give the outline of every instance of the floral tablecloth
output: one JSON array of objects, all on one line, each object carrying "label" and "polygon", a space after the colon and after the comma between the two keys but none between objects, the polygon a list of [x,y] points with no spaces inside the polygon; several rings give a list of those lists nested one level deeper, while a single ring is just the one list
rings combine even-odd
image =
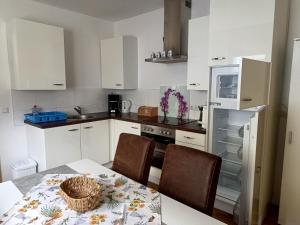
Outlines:
[{"label": "floral tablecloth", "polygon": [[26,224],[45,225],[110,225],[161,225],[161,215],[160,194],[154,190],[118,174],[112,174],[110,175],[102,174],[98,176],[90,175],[86,176],[96,179],[99,184],[103,187],[102,192],[103,200],[98,209],[84,213],[78,213],[68,208],[66,204],[59,194],[59,185],[66,179],[71,177],[78,176],[78,174],[54,174],[45,176],[40,184],[34,187],[7,213],[0,217],[0,224],[13,225],[22,225]]}]

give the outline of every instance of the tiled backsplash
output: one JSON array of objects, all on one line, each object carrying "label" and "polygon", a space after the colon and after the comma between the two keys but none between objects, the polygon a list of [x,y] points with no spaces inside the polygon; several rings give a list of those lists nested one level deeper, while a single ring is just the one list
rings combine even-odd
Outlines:
[{"label": "tiled backsplash", "polygon": [[[161,98],[159,89],[140,89],[138,90],[126,90],[114,91],[114,93],[119,94],[121,94],[124,100],[131,100],[133,103],[131,110],[133,112],[137,112],[137,111],[139,107],[144,105],[151,106],[155,106],[159,107],[160,99]],[[205,91],[190,91],[190,99],[189,114],[189,118],[194,119],[199,119],[199,111],[197,107],[198,106],[207,104],[207,92]]]},{"label": "tiled backsplash", "polygon": [[18,91],[12,90],[12,101],[13,107],[14,121],[15,125],[23,125],[24,114],[31,112],[32,107],[35,105],[42,108],[44,112],[45,111],[62,111],[67,112],[72,114],[77,113],[72,109],[78,105],[82,107],[87,113],[103,111],[107,111],[107,102],[106,91],[102,89],[97,88],[93,89],[70,89],[63,91]]}]

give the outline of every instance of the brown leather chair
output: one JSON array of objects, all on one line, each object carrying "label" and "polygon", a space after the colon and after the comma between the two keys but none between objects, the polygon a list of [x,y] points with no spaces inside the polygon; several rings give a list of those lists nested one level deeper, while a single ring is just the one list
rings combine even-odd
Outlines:
[{"label": "brown leather chair", "polygon": [[113,170],[138,182],[142,184],[147,185],[151,164],[153,154],[155,146],[154,140],[136,135],[124,133],[122,133],[119,138],[119,140],[112,168]]},{"label": "brown leather chair", "polygon": [[167,146],[159,187],[159,192],[164,194],[208,215],[212,215],[218,181],[222,159],[219,157],[199,150],[172,144]]}]

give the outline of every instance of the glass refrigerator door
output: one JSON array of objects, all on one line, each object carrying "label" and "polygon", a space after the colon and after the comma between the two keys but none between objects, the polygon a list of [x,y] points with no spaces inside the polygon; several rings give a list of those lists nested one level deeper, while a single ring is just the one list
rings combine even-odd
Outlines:
[{"label": "glass refrigerator door", "polygon": [[239,76],[240,70],[239,72],[240,67],[238,66],[234,66],[230,67],[221,67],[213,68],[212,71],[212,77],[211,98],[212,102],[216,104],[217,107],[221,108],[236,109],[237,105],[238,94]]},{"label": "glass refrigerator door", "polygon": [[237,99],[238,78],[238,75],[236,74],[227,74],[225,75],[217,75],[217,98]]},{"label": "glass refrigerator door", "polygon": [[230,114],[229,110],[218,109],[214,108],[213,111],[213,124],[212,147],[211,149],[213,154],[219,155],[222,159],[222,164],[219,181],[218,190],[218,194],[226,199],[231,200],[233,204],[239,200],[241,189],[241,172],[243,161],[243,144],[244,128],[243,124],[234,123],[230,123],[229,120]]}]

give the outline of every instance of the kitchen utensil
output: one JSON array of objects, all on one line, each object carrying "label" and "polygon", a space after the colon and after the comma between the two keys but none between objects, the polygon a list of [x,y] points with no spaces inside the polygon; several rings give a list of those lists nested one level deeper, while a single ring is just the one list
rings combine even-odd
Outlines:
[{"label": "kitchen utensil", "polygon": [[122,107],[121,110],[122,113],[130,113],[130,110],[132,106],[132,101],[130,100],[123,100],[121,106]]}]

